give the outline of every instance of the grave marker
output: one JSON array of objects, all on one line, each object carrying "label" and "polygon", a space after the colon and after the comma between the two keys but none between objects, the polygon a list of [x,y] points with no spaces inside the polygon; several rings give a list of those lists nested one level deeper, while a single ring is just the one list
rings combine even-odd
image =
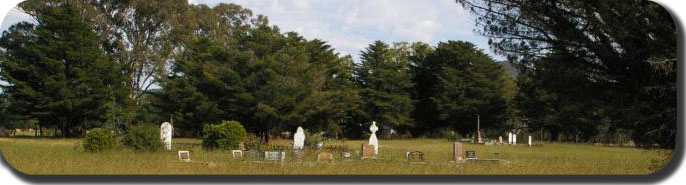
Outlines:
[{"label": "grave marker", "polygon": [[513,134],[513,143],[511,144],[516,145],[517,143],[517,135],[515,134]]},{"label": "grave marker", "polygon": [[453,149],[453,160],[458,161],[463,160],[463,150],[462,143],[458,142],[454,142]]},{"label": "grave marker", "polygon": [[362,144],[361,151],[361,158],[364,159],[375,159],[376,157],[376,155],[374,153],[374,149],[372,145],[366,144]]},{"label": "grave marker", "polygon": [[333,163],[333,155],[330,153],[326,152],[322,152],[317,155],[317,160],[318,162]]},{"label": "grave marker", "polygon": [[232,155],[233,159],[242,158],[243,158],[243,151],[241,150],[232,150]]},{"label": "grave marker", "polygon": [[415,152],[406,152],[406,160],[409,162],[423,162],[425,159],[425,154],[423,152],[417,151],[413,151]]},{"label": "grave marker", "polygon": [[499,136],[499,144],[503,145],[501,144],[503,144],[503,140],[502,136]]},{"label": "grave marker", "polygon": [[293,153],[294,157],[296,162],[303,162],[304,160],[305,155],[305,151],[301,150],[294,150]]},{"label": "grave marker", "polygon": [[477,159],[475,151],[466,151],[466,159],[470,160],[471,159]]},{"label": "grave marker", "polygon": [[350,161],[352,156],[352,153],[350,152],[343,152],[342,155],[342,159],[343,157],[344,161]]},{"label": "grave marker", "polygon": [[528,146],[531,146],[532,144],[532,138],[529,134],[528,139]]},{"label": "grave marker", "polygon": [[303,149],[304,145],[305,136],[304,131],[302,127],[298,127],[296,132],[294,135],[294,147],[292,147],[296,150],[299,150]]},{"label": "grave marker", "polygon": [[173,128],[171,124],[167,122],[163,122],[160,128],[160,137],[163,142],[165,150],[170,151],[171,149],[172,144],[172,140]]},{"label": "grave marker", "polygon": [[180,161],[189,162],[191,161],[190,156],[190,152],[188,151],[178,151],[178,156]]},{"label": "grave marker", "polygon": [[377,137],[375,133],[378,131],[378,127],[376,125],[374,120],[373,123],[370,127],[370,131],[372,132],[369,141],[369,145],[372,145],[373,147],[374,156],[378,154],[378,142]]},{"label": "grave marker", "polygon": [[284,161],[285,159],[285,152],[264,152],[265,160],[270,161]]},{"label": "grave marker", "polygon": [[259,152],[252,150],[248,151],[245,151],[244,154],[244,160],[259,161],[260,159]]}]

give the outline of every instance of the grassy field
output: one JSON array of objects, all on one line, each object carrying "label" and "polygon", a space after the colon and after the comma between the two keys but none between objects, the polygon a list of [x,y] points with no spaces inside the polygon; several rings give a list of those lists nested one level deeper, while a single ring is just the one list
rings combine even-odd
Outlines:
[{"label": "grassy field", "polygon": [[[669,157],[664,150],[650,150],[642,149],[554,143],[545,143],[539,147],[529,147],[525,145],[509,146],[494,145],[490,146],[465,144],[465,150],[475,150],[478,158],[493,158],[494,153],[500,153],[500,158],[508,162],[494,163],[479,162],[459,163],[452,163],[452,143],[446,140],[430,139],[395,140],[380,140],[379,159],[362,161],[357,158],[347,162],[341,160],[340,153],[334,152],[335,160],[334,164],[321,164],[316,162],[316,150],[307,151],[306,162],[298,163],[292,162],[292,153],[287,153],[287,163],[261,163],[231,159],[231,152],[213,151],[203,151],[199,145],[180,147],[174,149],[191,150],[192,163],[179,162],[176,152],[134,152],[124,148],[102,153],[89,153],[77,150],[80,139],[26,138],[0,138],[0,151],[11,166],[24,173],[31,174],[309,174],[469,174],[648,174],[655,172],[653,161]],[[421,151],[426,153],[426,160],[424,164],[409,163],[405,161],[404,154],[409,151]],[[327,144],[346,145],[354,151],[359,149],[360,144],[368,141],[362,140],[347,140],[345,141],[328,141]],[[174,142],[187,143],[201,143],[196,139],[175,139]],[[276,139],[275,143],[286,145],[292,141]]]}]

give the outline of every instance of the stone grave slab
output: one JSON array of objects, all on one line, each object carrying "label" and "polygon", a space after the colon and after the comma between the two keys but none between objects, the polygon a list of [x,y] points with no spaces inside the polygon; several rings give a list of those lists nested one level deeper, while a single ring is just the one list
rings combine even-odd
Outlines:
[{"label": "stone grave slab", "polygon": [[188,151],[178,151],[178,156],[180,161],[186,162],[190,162],[191,161],[190,156],[190,152]]},{"label": "stone grave slab", "polygon": [[233,159],[242,159],[243,157],[243,151],[241,150],[232,150],[231,153],[232,151],[232,155]]},{"label": "stone grave slab", "polygon": [[414,151],[412,152],[406,152],[406,160],[409,162],[423,162],[425,159],[425,154],[422,152],[418,151]]},{"label": "stone grave slab", "polygon": [[361,147],[361,159],[376,159],[376,155],[374,153],[374,146],[372,145],[366,144],[362,144]]},{"label": "stone grave slab", "polygon": [[320,152],[317,156],[317,161],[323,163],[333,163],[334,159],[333,154],[332,154],[328,152]]},{"label": "stone grave slab", "polygon": [[264,156],[266,161],[274,161],[279,162],[284,161],[286,156],[285,152],[264,152]]}]

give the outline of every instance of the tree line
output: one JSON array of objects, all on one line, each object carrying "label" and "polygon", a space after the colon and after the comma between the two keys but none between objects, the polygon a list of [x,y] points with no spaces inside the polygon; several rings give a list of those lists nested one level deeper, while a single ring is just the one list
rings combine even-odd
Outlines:
[{"label": "tree line", "polygon": [[[379,41],[369,44],[362,52],[358,63],[349,56],[341,56],[322,39],[307,40],[295,32],[282,33],[277,26],[269,24],[268,18],[236,4],[220,4],[214,7],[203,5],[189,5],[186,0],[130,1],[86,0],[29,0],[18,5],[35,20],[14,25],[0,37],[2,60],[0,64],[0,80],[4,81],[1,111],[5,128],[22,120],[35,120],[39,127],[56,128],[65,137],[82,136],[87,128],[108,127],[123,130],[137,124],[172,121],[179,137],[199,137],[203,124],[232,120],[241,122],[248,132],[266,139],[302,125],[313,133],[324,132],[328,137],[345,138],[363,138],[372,121],[376,121],[383,135],[410,137],[445,137],[450,135],[475,136],[477,120],[484,134],[494,137],[510,130],[546,135],[550,140],[569,141],[571,136],[587,138],[608,132],[600,128],[614,124],[615,130],[633,130],[634,141],[646,136],[637,136],[640,129],[655,128],[647,123],[633,123],[642,127],[621,126],[641,114],[617,114],[629,108],[598,103],[602,98],[589,98],[590,90],[601,94],[613,93],[600,84],[600,79],[615,81],[614,74],[584,65],[580,58],[565,51],[548,52],[541,56],[532,56],[536,52],[519,50],[519,55],[502,48],[519,46],[502,41],[493,43],[494,49],[510,56],[510,62],[522,65],[522,74],[516,77],[507,72],[502,62],[497,62],[471,43],[462,41],[441,42],[434,46],[424,43],[386,43]],[[484,25],[484,35],[494,37],[498,26],[505,26],[502,19],[500,23]],[[660,135],[648,144],[669,140],[667,136]],[[457,1],[467,7],[479,2]],[[667,83],[661,92],[671,92]],[[487,13],[474,8],[474,14]],[[661,76],[669,79],[669,72]],[[569,85],[577,86],[569,91]]]}]

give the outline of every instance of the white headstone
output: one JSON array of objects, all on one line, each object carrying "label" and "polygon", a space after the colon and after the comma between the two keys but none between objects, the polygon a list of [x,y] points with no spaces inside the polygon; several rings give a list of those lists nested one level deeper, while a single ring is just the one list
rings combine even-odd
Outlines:
[{"label": "white headstone", "polygon": [[532,144],[532,138],[529,134],[528,139],[528,146],[531,146]]},{"label": "white headstone", "polygon": [[378,131],[378,127],[376,125],[374,120],[373,123],[370,127],[370,131],[372,132],[369,141],[369,145],[372,145],[374,149],[374,154],[377,155],[378,153],[378,142],[377,137],[375,133]]},{"label": "white headstone", "polygon": [[161,139],[163,142],[165,150],[169,151],[171,150],[172,142],[172,138],[173,128],[171,124],[167,122],[164,122],[161,126],[160,131],[160,135]]},{"label": "white headstone", "polygon": [[508,132],[508,144],[512,144],[512,133],[510,132]]},{"label": "white headstone", "polygon": [[516,145],[517,143],[517,135],[515,134],[513,134],[513,140],[512,138],[513,142],[513,145]]},{"label": "white headstone", "polygon": [[503,140],[502,136],[499,136],[499,144],[503,144]]},{"label": "white headstone", "polygon": [[294,149],[299,150],[303,149],[304,145],[305,136],[304,131],[302,127],[298,127],[296,132],[294,135]]}]

